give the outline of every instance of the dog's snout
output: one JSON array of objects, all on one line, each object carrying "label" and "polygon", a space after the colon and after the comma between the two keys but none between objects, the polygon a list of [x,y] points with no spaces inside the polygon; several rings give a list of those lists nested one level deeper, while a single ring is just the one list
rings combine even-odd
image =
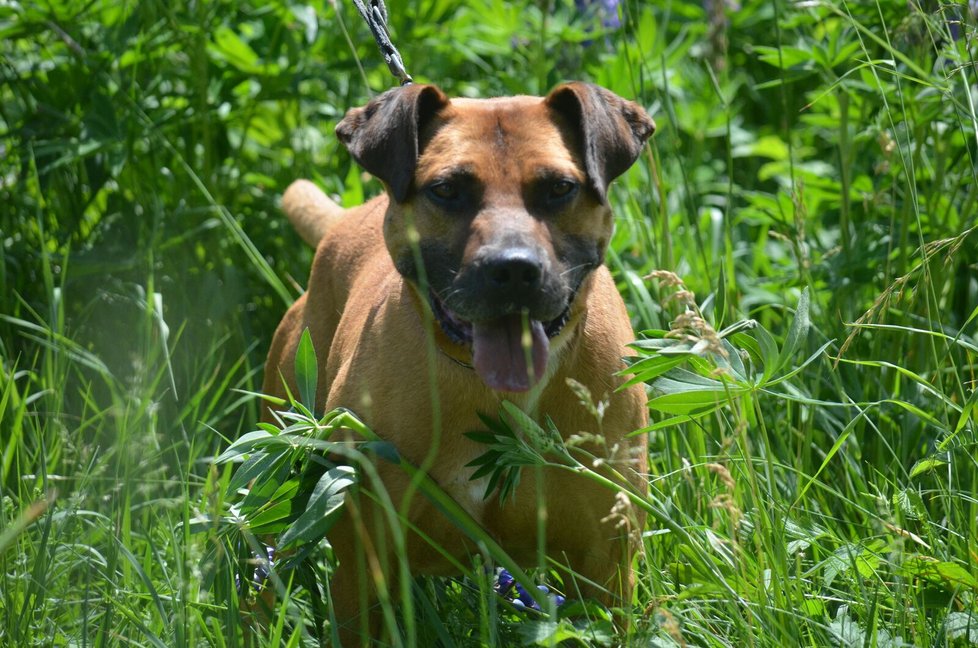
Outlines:
[{"label": "dog's snout", "polygon": [[479,295],[477,311],[473,319],[489,319],[526,309],[538,320],[555,308],[552,296],[560,291],[555,290],[545,257],[540,251],[524,246],[488,249],[466,274],[470,281],[474,279],[470,289],[472,295]]},{"label": "dog's snout", "polygon": [[486,268],[487,278],[493,288],[500,290],[513,290],[518,291],[533,290],[537,288],[541,280],[543,268],[539,257],[528,251],[520,250],[509,250],[486,261]]},{"label": "dog's snout", "polygon": [[497,246],[484,246],[476,258],[462,266],[445,298],[447,307],[456,312],[463,320],[471,322],[487,322],[525,311],[533,321],[548,322],[559,316],[567,306],[568,288],[561,280],[545,250],[531,245],[509,243]]}]

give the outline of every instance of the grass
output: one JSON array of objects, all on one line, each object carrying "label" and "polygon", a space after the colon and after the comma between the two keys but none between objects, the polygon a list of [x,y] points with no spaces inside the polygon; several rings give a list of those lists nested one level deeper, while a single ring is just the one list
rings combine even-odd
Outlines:
[{"label": "grass", "polygon": [[[647,526],[629,632],[613,639],[603,610],[575,604],[555,622],[504,606],[478,568],[460,579],[415,581],[413,615],[400,619],[408,645],[538,645],[767,646],[960,646],[978,643],[978,505],[976,361],[978,357],[978,136],[975,14],[971,4],[929,0],[906,2],[619,2],[620,24],[568,2],[426,0],[391,8],[393,34],[411,74],[457,95],[540,94],[562,79],[587,78],[649,107],[660,127],[644,157],[612,190],[618,223],[608,260],[643,341],[636,349],[653,400]],[[256,390],[273,328],[306,279],[311,255],[279,215],[276,200],[292,178],[310,177],[351,205],[379,189],[354,166],[330,132],[343,112],[391,83],[366,30],[348,4],[55,1],[0,3],[0,597],[0,644],[12,646],[242,646],[235,563],[250,547],[198,522],[226,518],[233,466],[213,461],[257,422]],[[315,595],[326,586],[327,552],[317,549],[308,570],[281,584],[291,593],[261,645],[313,645],[328,612]]]}]

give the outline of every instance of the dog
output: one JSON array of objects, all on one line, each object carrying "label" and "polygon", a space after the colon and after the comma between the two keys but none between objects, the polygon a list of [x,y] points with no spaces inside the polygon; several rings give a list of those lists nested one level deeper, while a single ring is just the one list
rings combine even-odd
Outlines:
[{"label": "dog", "polygon": [[[383,183],[386,193],[344,211],[308,181],[295,181],[283,196],[283,208],[304,240],[317,247],[306,291],[286,313],[275,334],[267,360],[263,391],[275,397],[297,392],[293,361],[301,333],[307,328],[320,359],[316,411],[348,407],[411,464],[420,467],[517,561],[529,566],[538,564],[538,503],[545,504],[545,552],[573,568],[574,593],[614,606],[631,603],[631,563],[638,544],[622,523],[625,507],[613,491],[569,471],[526,469],[513,497],[485,496],[486,478],[472,481],[470,463],[488,449],[464,433],[486,428],[479,415],[496,415],[506,399],[540,422],[550,418],[565,439],[577,435],[578,444],[643,492],[648,439],[631,433],[647,426],[646,394],[641,384],[622,388],[626,344],[634,339],[629,317],[603,260],[614,227],[607,186],[638,158],[656,124],[640,106],[596,85],[574,82],[558,86],[545,97],[518,96],[487,99],[448,98],[436,85],[410,85],[390,90],[346,114],[335,132],[357,163]],[[375,500],[348,494],[343,516],[328,535],[339,564],[329,585],[341,645],[359,645],[381,636],[377,602],[398,592],[399,575],[384,512]],[[479,548],[426,498],[417,494],[404,470],[379,459],[375,469],[392,502],[406,510],[406,557],[412,574],[449,575]],[[601,417],[582,402],[580,385],[608,403]],[[633,509],[630,522],[640,529],[645,515]]]}]

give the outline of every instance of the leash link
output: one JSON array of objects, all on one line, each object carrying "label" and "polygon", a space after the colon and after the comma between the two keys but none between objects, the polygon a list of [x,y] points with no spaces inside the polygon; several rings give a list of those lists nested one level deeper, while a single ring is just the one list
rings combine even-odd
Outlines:
[{"label": "leash link", "polygon": [[397,78],[402,86],[410,84],[413,80],[406,70],[399,52],[392,42],[388,26],[388,14],[386,6],[383,0],[369,0],[369,7],[361,0],[353,0],[358,11],[370,29],[380,51],[383,56],[392,75]]}]

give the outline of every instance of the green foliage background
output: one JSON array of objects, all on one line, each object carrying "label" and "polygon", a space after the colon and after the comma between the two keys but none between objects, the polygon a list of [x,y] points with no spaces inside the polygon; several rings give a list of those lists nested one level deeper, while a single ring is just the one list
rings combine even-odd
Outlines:
[{"label": "green foliage background", "polygon": [[[691,389],[649,376],[653,396],[669,396],[654,413],[649,502],[676,527],[649,525],[630,632],[618,640],[633,645],[960,645],[978,642],[978,534],[975,365],[978,358],[978,226],[976,4],[930,0],[906,2],[620,2],[620,27],[603,28],[601,2],[583,9],[566,0],[425,1],[391,4],[392,33],[415,80],[436,82],[452,95],[542,94],[562,79],[586,78],[645,105],[660,126],[642,161],[613,187],[618,224],[609,260],[638,330],[657,340],[683,310],[672,289],[644,277],[657,269],[682,276],[707,325],[684,332],[695,339],[749,318],[770,334],[775,354],[750,330],[727,340],[750,368],[761,370],[784,344],[805,289],[811,326],[782,374],[827,344],[817,358],[779,384],[752,383],[703,416],[688,418]],[[237,390],[255,390],[274,325],[304,283],[312,255],[279,214],[277,200],[291,179],[308,176],[350,205],[379,190],[351,161],[331,133],[344,111],[392,84],[364,26],[346,2],[0,1],[0,601],[0,643],[7,645],[238,645],[241,641],[232,570],[207,574],[208,535],[191,533],[191,519],[221,509],[231,469],[215,469],[210,459],[256,422],[257,402]],[[513,614],[492,616],[465,582],[424,581],[416,645],[567,641],[601,645],[604,625],[564,621],[560,629]],[[310,642],[308,609],[300,594],[288,624],[261,642]],[[684,357],[689,371],[708,376],[713,364]]]}]

